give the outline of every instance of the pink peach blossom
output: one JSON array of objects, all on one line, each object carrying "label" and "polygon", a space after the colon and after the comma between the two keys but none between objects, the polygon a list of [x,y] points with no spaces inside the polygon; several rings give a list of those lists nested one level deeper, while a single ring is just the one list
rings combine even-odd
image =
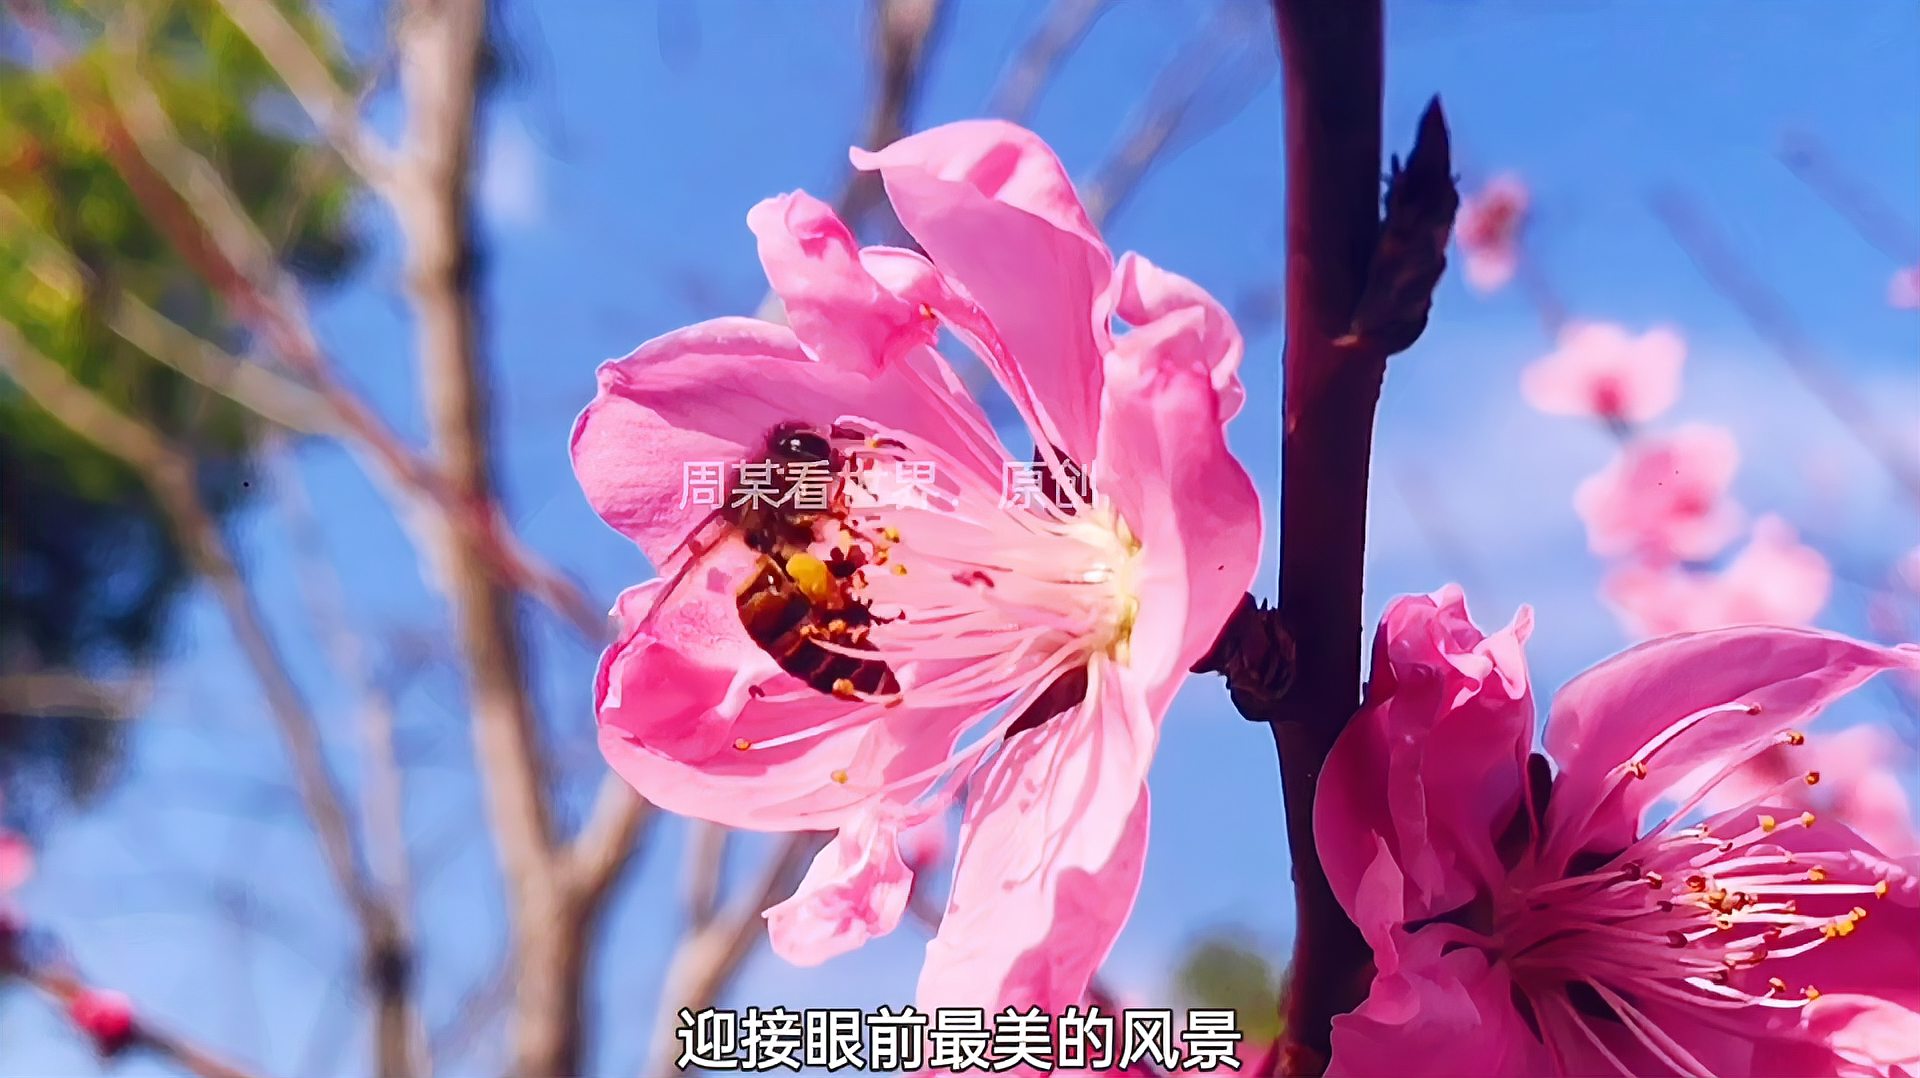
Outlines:
[{"label": "pink peach blossom", "polygon": [[1518,176],[1509,173],[1495,176],[1476,194],[1463,196],[1455,220],[1454,233],[1464,255],[1466,279],[1471,287],[1482,293],[1497,291],[1511,281],[1516,271],[1519,257],[1518,240],[1525,223],[1530,199],[1528,188]]},{"label": "pink peach blossom", "polygon": [[[1887,1073],[1920,1061],[1920,861],[1888,858],[1839,821],[1805,809],[1810,783],[1803,771],[1715,811],[1698,811],[1723,779],[1779,744],[1802,748],[1818,737],[1799,728],[1880,671],[1920,668],[1920,647],[1882,647],[1810,630],[1752,627],[1659,638],[1607,660],[1568,683],[1554,699],[1541,752],[1534,752],[1534,708],[1523,649],[1533,624],[1527,609],[1490,637],[1473,625],[1457,586],[1430,595],[1393,600],[1381,620],[1364,707],[1337,741],[1317,787],[1315,839],[1332,888],[1375,952],[1375,975],[1366,1002],[1334,1023],[1330,1075],[1413,1074],[1562,1075]],[[1817,784],[1849,782],[1847,773],[1828,773]]]},{"label": "pink peach blossom", "polygon": [[[802,193],[767,199],[747,216],[789,325],[727,317],[671,332],[600,368],[598,396],[574,425],[571,456],[582,487],[601,518],[634,540],[666,577],[627,590],[617,607],[623,630],[599,665],[595,700],[602,749],[612,767],[644,795],[672,811],[755,830],[837,830],[794,898],[768,912],[776,950],[799,962],[819,961],[893,927],[911,879],[898,839],[967,793],[947,909],[921,975],[920,1004],[1058,1008],[1077,1001],[1128,915],[1139,883],[1147,831],[1146,775],[1169,700],[1243,595],[1259,560],[1261,516],[1250,478],[1228,451],[1223,426],[1239,407],[1241,338],[1223,308],[1197,286],[1132,254],[1113,260],[1052,153],[1034,134],[998,121],[940,126],[852,160],[880,174],[900,220],[928,254],[858,245],[826,205]],[[732,536],[696,556],[687,547],[708,513],[684,497],[684,464],[754,458],[769,429],[797,421],[830,436],[837,451],[880,466],[933,461],[933,491],[918,505],[849,480],[815,553],[855,550],[868,560],[847,585],[876,615],[867,640],[900,680],[898,695],[823,694],[786,673],[743,631],[734,592],[757,556]],[[1008,451],[933,344],[943,327],[981,356],[1024,420],[1058,501],[1006,499]],[[1090,477],[1090,491],[1075,490],[1073,468]]]},{"label": "pink peach blossom", "polygon": [[1887,295],[1889,304],[1897,309],[1920,310],[1920,265],[1897,270],[1889,282]]},{"label": "pink peach blossom", "polygon": [[1824,607],[1831,593],[1832,570],[1824,554],[1800,542],[1794,529],[1782,519],[1769,515],[1756,521],[1751,541],[1722,570],[1701,570],[1669,565],[1625,564],[1611,571],[1602,583],[1602,594],[1629,632],[1650,636],[1744,624],[1809,625]]},{"label": "pink peach blossom", "polygon": [[1731,433],[1719,427],[1693,423],[1665,436],[1636,439],[1628,443],[1605,469],[1582,482],[1575,492],[1575,508],[1587,526],[1590,549],[1603,557],[1632,556],[1653,564],[1706,558],[1717,554],[1737,535],[1741,514],[1725,495],[1738,461],[1738,448]]},{"label": "pink peach blossom", "polygon": [[[1701,801],[1702,808],[1718,812],[1764,796],[1779,784],[1812,772],[1823,778],[1806,793],[1811,807],[1821,814],[1842,821],[1879,850],[1896,857],[1920,855],[1920,839],[1910,804],[1899,777],[1899,770],[1914,763],[1914,751],[1884,726],[1863,723],[1796,745],[1777,745],[1756,755],[1742,767],[1721,779]],[[1702,783],[1712,776],[1703,772],[1693,778]],[[1841,777],[1844,781],[1827,781],[1827,777]]]},{"label": "pink peach blossom", "polygon": [[1684,339],[1671,328],[1658,327],[1636,335],[1613,323],[1574,322],[1561,329],[1556,349],[1522,371],[1522,394],[1532,406],[1547,414],[1589,417],[1628,423],[1643,423],[1669,410],[1677,399],[1686,349]]},{"label": "pink peach blossom", "polygon": [[[22,885],[31,876],[33,864],[32,851],[23,838],[8,831],[4,826],[0,824],[0,908],[4,907],[8,894]],[[4,790],[0,790],[0,810],[4,810],[5,804]]]}]

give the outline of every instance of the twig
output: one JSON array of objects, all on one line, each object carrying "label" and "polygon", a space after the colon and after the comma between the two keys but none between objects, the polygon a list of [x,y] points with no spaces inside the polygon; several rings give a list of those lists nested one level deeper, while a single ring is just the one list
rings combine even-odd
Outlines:
[{"label": "twig", "polygon": [[135,711],[135,701],[144,694],[146,686],[138,682],[115,684],[61,671],[38,671],[0,675],[0,712],[13,715],[115,720],[127,717]]},{"label": "twig", "polygon": [[27,342],[9,321],[0,320],[0,370],[11,376],[28,397],[64,425],[131,466],[149,487],[186,553],[212,585],[245,656],[263,690],[295,772],[296,784],[338,889],[357,912],[370,911],[371,892],[361,874],[352,827],[342,806],[345,800],[327,764],[315,720],[292,679],[219,528],[199,498],[191,461],[168,444],[157,432],[111,407]]},{"label": "twig", "polygon": [[1793,133],[1784,138],[1779,154],[1781,160],[1790,170],[1851,224],[1862,239],[1904,267],[1920,260],[1920,230],[1870,188],[1845,173],[1810,133]]},{"label": "twig", "polygon": [[[225,1060],[191,1040],[135,1014],[121,1051],[144,1050],[200,1078],[253,1078],[253,1073]],[[64,1010],[90,989],[76,974],[67,970],[8,960],[0,954],[0,984],[9,976],[16,977],[36,990],[51,1003]]]},{"label": "twig", "polygon": [[1716,292],[1735,305],[1758,336],[1770,344],[1800,382],[1884,468],[1913,505],[1920,508],[1920,464],[1880,424],[1870,403],[1843,379],[1832,373],[1825,359],[1794,320],[1784,298],[1746,269],[1711,223],[1686,196],[1671,188],[1653,192],[1648,200],[1655,213]]},{"label": "twig", "polygon": [[1077,46],[1100,14],[1109,9],[1112,0],[1054,0],[1036,31],[1024,43],[990,95],[987,112],[1018,122],[1026,120],[1045,85],[1051,80],[1063,58]]},{"label": "twig", "polygon": [[1234,57],[1237,45],[1246,39],[1252,26],[1245,8],[1229,1],[1218,4],[1209,20],[1166,64],[1144,97],[1120,146],[1104,161],[1092,179],[1082,186],[1082,199],[1090,219],[1098,227],[1112,217],[1137,190],[1152,167],[1164,157],[1208,87],[1208,79]]},{"label": "twig", "polygon": [[399,1078],[428,1071],[424,1027],[414,994],[412,973],[416,956],[410,912],[412,897],[405,829],[402,775],[395,755],[393,700],[371,671],[363,640],[348,623],[339,573],[320,546],[318,521],[298,470],[284,452],[270,446],[265,451],[279,463],[274,485],[300,565],[299,578],[310,613],[337,673],[358,699],[363,769],[362,826],[380,913],[364,930],[363,978],[374,1001],[376,1058],[382,1078]]},{"label": "twig", "polygon": [[360,124],[357,101],[335,80],[326,63],[271,0],[220,0],[220,5],[229,18],[254,45],[293,94],[299,104],[339,154],[373,189],[382,190],[391,180],[390,150]]},{"label": "twig", "polygon": [[[877,149],[904,137],[921,86],[926,56],[944,14],[947,0],[872,0],[872,44],[876,73],[876,85],[865,126],[864,146]],[[849,228],[859,234],[861,221],[885,202],[883,186],[878,172],[856,170],[849,175],[835,208]],[[889,216],[888,231],[900,233],[898,223]],[[888,236],[889,243],[900,237]]]},{"label": "twig", "polygon": [[710,1006],[766,932],[762,912],[794,889],[813,855],[824,845],[825,836],[799,831],[785,836],[778,850],[766,861],[756,882],[701,925],[694,926],[682,937],[667,968],[648,1066],[643,1075],[674,1074],[677,1055],[677,1030],[682,1009],[698,1011]]}]

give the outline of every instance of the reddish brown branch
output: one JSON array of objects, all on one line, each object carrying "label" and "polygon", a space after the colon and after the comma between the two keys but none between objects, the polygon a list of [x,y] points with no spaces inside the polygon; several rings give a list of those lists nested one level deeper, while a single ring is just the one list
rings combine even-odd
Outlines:
[{"label": "reddish brown branch", "polygon": [[[100,1044],[100,1048],[110,1048],[113,1056],[143,1051],[200,1078],[253,1078],[253,1073],[225,1060],[192,1040],[139,1016],[136,1011],[124,1033],[117,1034],[112,1045]],[[68,1011],[76,1001],[92,990],[79,976],[70,970],[50,965],[36,965],[0,952],[0,983],[11,977],[17,978],[63,1011]]]},{"label": "reddish brown branch", "polygon": [[1332,1019],[1357,1005],[1367,983],[1371,953],[1329,888],[1314,842],[1313,805],[1319,773],[1330,748],[1358,705],[1361,681],[1362,587],[1372,427],[1388,355],[1411,344],[1423,325],[1455,205],[1445,127],[1436,102],[1429,109],[1404,174],[1396,167],[1384,228],[1379,211],[1383,61],[1382,0],[1274,0],[1283,69],[1286,196],[1285,336],[1280,529],[1280,624],[1293,642],[1296,660],[1292,685],[1268,716],[1279,751],[1297,920],[1281,1067],[1288,1074],[1319,1074],[1328,1062]]}]

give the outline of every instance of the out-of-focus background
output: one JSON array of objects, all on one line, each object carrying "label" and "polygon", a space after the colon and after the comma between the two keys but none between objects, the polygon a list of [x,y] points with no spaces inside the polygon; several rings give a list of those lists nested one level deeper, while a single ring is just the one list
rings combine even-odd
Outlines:
[{"label": "out-of-focus background", "polygon": [[[197,1050],[267,1074],[496,1073],[545,1058],[600,1075],[656,1072],[664,1011],[680,1007],[908,1003],[928,929],[921,919],[819,969],[792,969],[765,952],[757,911],[797,879],[794,846],[646,812],[609,777],[592,740],[591,687],[600,611],[651,569],[586,507],[566,463],[566,435],[601,362],[680,324],[757,310],[766,291],[743,215],[761,197],[801,187],[837,203],[875,243],[897,238],[882,199],[850,182],[846,149],[953,119],[997,114],[1032,126],[1059,151],[1116,251],[1135,248],[1220,296],[1245,332],[1247,403],[1232,440],[1275,507],[1282,193],[1279,90],[1270,12],[1255,0],[495,2],[467,48],[458,3],[7,0],[0,14],[0,911],[0,1074],[172,1073]],[[1404,151],[1428,96],[1443,96],[1469,215],[1425,338],[1392,362],[1376,442],[1366,607],[1457,580],[1488,628],[1532,605],[1538,694],[1652,631],[1732,618],[1809,623],[1874,638],[1920,639],[1920,302],[1920,8],[1900,0],[1768,5],[1396,0],[1388,5],[1387,148]],[[1196,678],[1165,725],[1145,885],[1100,983],[1113,1000],[1150,1006],[1239,1005],[1251,1038],[1267,1038],[1293,918],[1271,740]],[[1574,492],[1615,457],[1691,424],[1723,429],[1738,447],[1725,541],[1662,568],[1593,552]],[[1522,391],[1522,374],[1583,321],[1677,333],[1685,348],[1677,403],[1632,425],[1541,412]],[[1889,682],[1859,693],[1833,721],[1881,731],[1828,781],[1876,768],[1913,793],[1913,697]],[[54,982],[171,1040],[101,1063],[113,1022],[50,1001]],[[936,863],[920,910],[938,916]]]}]

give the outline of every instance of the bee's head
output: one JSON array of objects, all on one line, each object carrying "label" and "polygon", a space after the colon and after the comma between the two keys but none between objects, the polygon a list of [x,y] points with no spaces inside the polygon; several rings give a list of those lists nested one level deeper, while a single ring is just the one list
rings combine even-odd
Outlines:
[{"label": "bee's head", "polygon": [[813,462],[831,462],[833,455],[831,443],[824,433],[804,423],[788,422],[773,428],[768,435],[768,454],[771,459],[784,464],[793,464]]}]

